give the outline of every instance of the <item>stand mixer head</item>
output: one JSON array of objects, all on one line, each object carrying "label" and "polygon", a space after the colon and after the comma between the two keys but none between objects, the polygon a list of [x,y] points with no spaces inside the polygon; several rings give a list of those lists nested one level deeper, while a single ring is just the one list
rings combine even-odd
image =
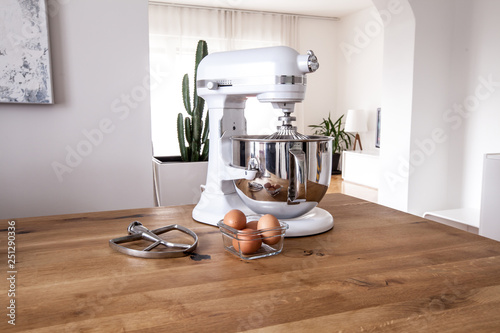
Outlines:
[{"label": "stand mixer head", "polygon": [[[286,236],[298,236],[319,233],[329,230],[333,225],[333,219],[329,213],[315,207],[324,195],[329,184],[331,165],[331,137],[309,137],[298,133],[292,123],[295,103],[304,100],[307,79],[305,74],[316,71],[319,66],[317,59],[311,50],[304,56],[289,47],[276,47],[213,53],[205,57],[198,66],[197,79],[197,94],[206,100],[209,111],[210,126],[209,143],[209,158],[207,180],[199,202],[193,211],[193,218],[200,222],[216,225],[230,209],[240,209],[246,214],[272,214],[288,223],[290,227]],[[269,136],[247,136],[244,113],[245,103],[249,97],[255,97],[261,102],[268,102],[284,112],[279,119],[282,123],[277,132]],[[281,193],[265,193],[274,185],[279,186]]]}]

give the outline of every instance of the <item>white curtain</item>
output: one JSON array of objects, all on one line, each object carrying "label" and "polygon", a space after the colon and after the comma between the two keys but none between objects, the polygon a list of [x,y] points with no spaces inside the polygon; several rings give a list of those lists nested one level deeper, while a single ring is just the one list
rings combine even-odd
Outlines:
[{"label": "white curtain", "polygon": [[[150,40],[151,101],[152,115],[153,155],[158,156],[168,156],[179,155],[176,127],[177,113],[185,112],[182,101],[181,84],[183,75],[188,72],[191,84],[193,83],[194,59],[197,42],[202,39],[207,41],[209,53],[223,51],[281,45],[286,45],[297,49],[297,16],[267,13],[249,12],[221,9],[212,9],[176,6],[160,4],[149,4]],[[269,105],[250,99],[245,110],[249,134],[269,134],[276,131],[277,119],[281,111],[275,110]]]}]

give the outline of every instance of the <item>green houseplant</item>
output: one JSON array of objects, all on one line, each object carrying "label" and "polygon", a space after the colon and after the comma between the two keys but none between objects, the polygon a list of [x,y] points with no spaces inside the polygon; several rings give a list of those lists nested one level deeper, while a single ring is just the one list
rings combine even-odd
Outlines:
[{"label": "green houseplant", "polygon": [[329,136],[333,138],[332,145],[332,174],[337,174],[342,173],[338,169],[340,159],[340,155],[342,151],[347,149],[351,146],[354,135],[345,131],[343,125],[342,120],[344,115],[340,116],[334,123],[331,119],[331,115],[329,114],[327,119],[323,118],[322,122],[318,125],[310,125],[308,126],[314,129],[314,134],[318,135]]},{"label": "green houseplant", "polygon": [[191,97],[189,85],[189,75],[185,74],[182,81],[182,96],[185,109],[188,115],[184,117],[183,113],[179,113],[177,119],[177,129],[178,141],[182,160],[187,162],[206,161],[208,158],[209,139],[208,141],[209,125],[208,111],[203,122],[203,117],[205,102],[202,98],[197,95],[196,83],[198,66],[201,61],[208,53],[207,43],[203,40],[199,40],[196,51],[195,62],[193,92],[193,96]]}]

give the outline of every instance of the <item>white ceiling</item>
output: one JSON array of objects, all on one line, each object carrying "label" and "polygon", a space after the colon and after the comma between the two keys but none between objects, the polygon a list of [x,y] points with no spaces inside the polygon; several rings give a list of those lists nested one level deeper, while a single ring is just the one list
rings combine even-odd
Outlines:
[{"label": "white ceiling", "polygon": [[161,2],[210,7],[226,8],[248,10],[274,12],[294,14],[333,17],[342,17],[363,9],[373,6],[372,0],[158,0],[155,2]]}]

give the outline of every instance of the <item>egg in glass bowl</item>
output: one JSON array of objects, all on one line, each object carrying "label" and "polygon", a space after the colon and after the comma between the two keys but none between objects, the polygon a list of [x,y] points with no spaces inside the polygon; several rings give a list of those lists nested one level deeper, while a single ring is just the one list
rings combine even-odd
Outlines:
[{"label": "egg in glass bowl", "polygon": [[270,214],[258,215],[246,215],[238,210],[234,209],[225,214],[224,220],[218,221],[218,226],[221,232],[225,250],[245,260],[267,257],[279,254],[282,251],[284,238],[288,225]]}]

